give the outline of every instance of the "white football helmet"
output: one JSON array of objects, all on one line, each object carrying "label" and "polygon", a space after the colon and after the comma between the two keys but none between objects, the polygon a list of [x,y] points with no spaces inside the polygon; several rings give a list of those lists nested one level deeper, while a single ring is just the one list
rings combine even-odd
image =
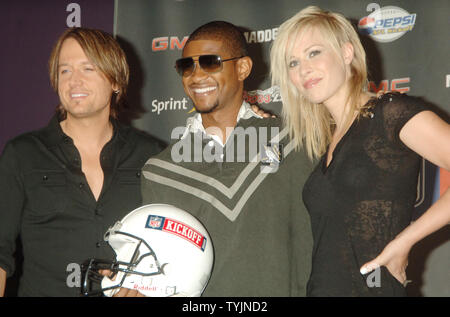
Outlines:
[{"label": "white football helmet", "polygon": [[[101,281],[101,291],[107,296],[112,296],[118,292],[121,287],[137,290],[145,296],[154,297],[176,296],[197,297],[201,295],[209,280],[212,270],[214,253],[210,236],[204,227],[197,219],[187,212],[173,206],[164,204],[153,204],[140,207],[131,212],[107,231],[104,237],[116,254],[115,262],[93,259],[89,260],[83,276],[82,293],[88,296],[98,292],[92,292],[90,288],[90,281],[94,280]],[[100,276],[97,270],[101,269],[108,269],[114,273],[111,277]]]}]

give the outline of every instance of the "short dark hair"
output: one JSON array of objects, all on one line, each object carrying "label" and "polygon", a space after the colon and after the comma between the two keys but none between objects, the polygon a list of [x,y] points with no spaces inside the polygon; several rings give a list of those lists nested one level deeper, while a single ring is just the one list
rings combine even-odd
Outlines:
[{"label": "short dark hair", "polygon": [[215,40],[222,41],[225,45],[229,52],[233,57],[242,56],[248,56],[247,42],[242,32],[238,27],[231,23],[224,21],[212,21],[201,26],[194,30],[189,37],[186,43],[186,45],[191,41],[203,39]]}]

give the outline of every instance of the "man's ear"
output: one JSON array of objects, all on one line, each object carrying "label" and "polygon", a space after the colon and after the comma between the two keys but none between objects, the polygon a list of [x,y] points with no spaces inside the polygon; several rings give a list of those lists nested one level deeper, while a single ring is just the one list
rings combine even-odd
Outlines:
[{"label": "man's ear", "polygon": [[251,58],[248,56],[244,56],[238,60],[236,64],[238,73],[238,79],[241,81],[243,81],[250,75],[252,68],[253,63]]},{"label": "man's ear", "polygon": [[114,93],[118,93],[119,91],[119,85],[117,84],[111,84],[111,87]]}]

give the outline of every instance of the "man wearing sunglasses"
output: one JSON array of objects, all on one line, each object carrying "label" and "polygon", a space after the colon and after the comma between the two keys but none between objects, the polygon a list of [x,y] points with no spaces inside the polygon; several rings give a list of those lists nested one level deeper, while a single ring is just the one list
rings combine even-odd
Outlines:
[{"label": "man wearing sunglasses", "polygon": [[249,75],[253,66],[252,59],[248,56],[245,37],[235,25],[221,21],[214,21],[201,26],[191,34],[175,67],[181,78],[185,92],[193,101],[198,114],[187,119],[187,125],[176,141],[158,155],[148,160],[142,171],[142,194],[144,203],[167,203],[186,210],[199,219],[209,232],[215,251],[215,260],[212,276],[202,296],[303,296],[310,270],[311,238],[309,219],[301,199],[301,190],[311,167],[303,152],[295,151],[289,141],[287,131],[282,129],[280,120],[276,118],[263,118],[252,110],[251,106],[243,99],[244,81]]}]

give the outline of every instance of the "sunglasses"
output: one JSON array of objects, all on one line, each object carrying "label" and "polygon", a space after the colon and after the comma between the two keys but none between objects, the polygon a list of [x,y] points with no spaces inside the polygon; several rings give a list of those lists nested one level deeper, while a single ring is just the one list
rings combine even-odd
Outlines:
[{"label": "sunglasses", "polygon": [[[243,56],[226,59],[222,59],[219,55],[199,55],[198,58],[198,63],[200,67],[204,72],[209,73],[213,73],[220,72],[223,68],[223,62],[239,59],[245,56]],[[175,67],[180,76],[187,77],[191,75],[195,71],[196,64],[193,57],[188,57],[182,58],[176,61]]]}]

